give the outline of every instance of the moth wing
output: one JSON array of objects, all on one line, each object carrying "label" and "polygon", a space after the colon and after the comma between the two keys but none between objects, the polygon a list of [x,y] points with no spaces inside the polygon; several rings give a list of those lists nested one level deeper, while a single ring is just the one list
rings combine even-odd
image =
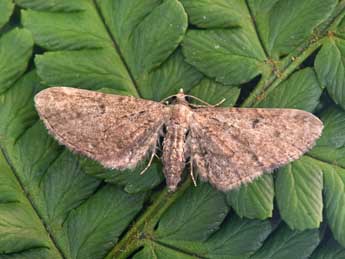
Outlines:
[{"label": "moth wing", "polygon": [[321,135],[323,124],[317,117],[305,111],[290,109],[255,109],[225,108],[202,108],[195,110],[190,132],[190,146],[191,158],[196,166],[202,179],[208,181],[218,189],[225,191],[238,187],[240,184],[248,182],[261,175],[266,171],[270,171],[300,157],[313,146],[317,138]]},{"label": "moth wing", "polygon": [[168,107],[160,103],[127,96],[122,96],[107,94],[92,91],[63,87],[52,87],[42,91],[35,96],[35,104],[38,112],[45,125],[53,136],[60,142],[72,150],[78,152],[98,161],[105,167],[117,169],[133,168],[141,160],[146,156],[148,152],[152,152],[159,137],[159,132],[167,117],[167,111]]}]

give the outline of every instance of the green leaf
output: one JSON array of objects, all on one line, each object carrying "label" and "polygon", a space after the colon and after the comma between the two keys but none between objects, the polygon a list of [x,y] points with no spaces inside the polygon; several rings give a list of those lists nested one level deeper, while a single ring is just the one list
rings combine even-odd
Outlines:
[{"label": "green leaf", "polygon": [[[127,227],[131,220],[138,212],[141,208],[143,200],[143,196],[135,195],[129,195],[125,192],[113,186],[108,185],[100,190],[82,205],[71,212],[67,220],[64,225],[64,231],[67,233],[71,256],[73,258],[103,258],[106,254],[107,250],[113,246],[117,241],[123,230]],[[109,201],[110,196],[113,200]]]},{"label": "green leaf", "polygon": [[[22,251],[22,250],[37,247],[47,247],[51,245],[50,239],[45,238],[46,233],[44,228],[34,210],[22,191],[21,187],[18,183],[12,170],[8,165],[3,153],[0,153],[1,176],[0,174],[1,181],[0,188],[2,194],[0,201],[1,205],[0,210],[0,218],[2,223],[0,227],[1,238],[0,241],[0,253],[14,253]],[[51,256],[58,256],[58,251],[52,249],[48,254]]]},{"label": "green leaf", "polygon": [[94,7],[87,1],[83,1],[82,6],[82,10],[70,13],[62,12],[51,13],[53,12],[26,10],[21,12],[24,26],[32,32],[36,44],[48,49],[53,50],[66,49],[71,50],[85,48],[99,48],[111,45],[111,41]]},{"label": "green leaf", "polygon": [[[1,149],[0,158],[1,172],[0,176],[2,180],[0,186],[2,195],[0,200],[2,204],[0,215],[2,223],[0,232],[1,238],[1,253],[13,254],[13,258],[20,258],[19,254],[23,254],[23,256],[31,256],[41,258],[47,257],[54,258],[59,258],[61,252],[54,245],[54,241],[49,237],[37,208],[32,205],[32,200],[26,194],[28,183],[24,183],[22,177],[17,169],[10,161],[13,154],[11,150],[15,148],[13,144],[15,139],[28,127],[33,124],[31,116],[27,116],[26,111],[30,114],[33,109],[32,94],[33,92],[31,86],[37,83],[37,77],[29,74],[7,91],[6,95],[1,97],[2,103],[0,112],[1,124],[8,127],[1,127],[0,131],[1,139]],[[21,91],[27,95],[22,97],[24,104],[19,101],[17,102],[11,102],[14,96],[18,96]],[[9,112],[24,111],[18,114],[18,117],[2,116],[11,113]],[[30,251],[28,255],[24,255],[23,251]],[[27,168],[27,172],[31,170],[32,164]],[[25,104],[32,106],[31,108],[25,108]],[[23,82],[30,83],[29,85],[24,85]],[[27,87],[31,90],[27,92],[25,87]],[[25,98],[30,101],[25,103]],[[35,249],[34,252],[29,250]],[[15,129],[14,133],[11,129]]]},{"label": "green leaf", "polygon": [[12,87],[13,90],[6,92],[6,95],[3,95],[0,100],[0,108],[1,118],[0,129],[1,143],[12,143],[16,141],[23,133],[26,129],[30,127],[37,119],[37,114],[34,108],[32,96],[38,91],[44,87],[39,84],[39,79],[36,73],[33,71],[28,73],[23,77],[20,78]]},{"label": "green leaf", "polygon": [[84,10],[83,5],[86,2],[82,0],[75,0],[71,1],[67,0],[61,0],[57,1],[53,0],[16,0],[16,4],[20,5],[25,8],[30,8],[36,10],[56,11],[56,12],[60,11],[71,12]]},{"label": "green leaf", "polygon": [[310,230],[302,232],[294,231],[290,230],[287,226],[281,225],[266,241],[259,251],[250,258],[259,259],[263,258],[267,259],[274,258],[286,259],[291,258],[296,258],[300,259],[309,257],[320,242],[319,231],[317,230]]},{"label": "green leaf", "polygon": [[[224,201],[223,195],[212,190],[208,185],[204,184],[193,190],[188,190],[181,198],[176,201],[163,216],[159,223],[157,230],[152,234],[153,238],[147,243],[143,251],[137,254],[138,259],[147,256],[162,255],[166,253],[176,256],[176,258],[187,258],[191,255],[209,258],[247,258],[262,246],[263,242],[272,230],[272,225],[269,221],[249,220],[242,220],[236,216],[224,219],[228,209]],[[178,251],[174,253],[170,249]],[[217,231],[220,224],[221,228]],[[202,226],[203,230],[198,228]],[[242,242],[245,238],[246,242]]]},{"label": "green leaf", "polygon": [[[237,84],[246,82],[258,75],[268,76],[276,65],[276,62],[267,61],[271,59],[277,60],[282,56],[288,54],[309,38],[314,28],[322,22],[326,20],[338,1],[332,0],[323,1],[313,0],[298,1],[300,0],[282,1],[275,0],[269,1],[248,1],[248,7],[245,1],[218,0],[220,1],[203,1],[192,4],[193,1],[185,1],[186,10],[198,27],[205,27],[209,30],[189,30],[183,44],[186,60],[208,76],[214,78],[218,81],[227,84]],[[212,19],[208,20],[204,10],[209,11]],[[228,24],[232,24],[230,28],[223,27]],[[228,15],[222,15],[220,9]],[[234,21],[230,21],[228,17],[233,17]],[[255,18],[255,24],[251,21]],[[242,19],[238,20],[239,15]]]},{"label": "green leaf", "polygon": [[80,162],[83,169],[87,174],[103,179],[107,182],[125,186],[124,187],[124,190],[129,193],[135,193],[149,190],[155,187],[161,183],[165,179],[162,172],[162,165],[157,161],[153,161],[151,166],[145,173],[144,175],[140,175],[140,172],[142,172],[146,166],[149,161],[145,160],[134,170],[126,170],[122,171],[112,170],[105,170],[101,165],[94,161],[85,158],[81,158]]},{"label": "green leaf", "polygon": [[314,253],[313,254],[311,258],[316,259],[331,259],[344,258],[345,256],[345,249],[338,244],[337,242],[332,239],[330,239],[325,242],[324,242],[322,246],[318,247]]},{"label": "green leaf", "polygon": [[3,35],[0,39],[0,93],[4,92],[15,82],[26,69],[28,64],[29,59],[32,53],[33,43],[30,32],[24,29],[17,29],[17,28]]},{"label": "green leaf", "polygon": [[238,26],[241,21],[242,15],[245,15],[245,9],[240,1],[230,0],[202,0],[198,1],[188,0],[181,0],[181,2],[188,13],[189,14],[190,22],[202,28],[224,28]]},{"label": "green leaf", "polygon": [[[322,113],[322,118],[324,125],[323,133],[321,137],[317,143],[316,149],[323,147],[331,147],[338,150],[345,146],[345,120],[344,111],[337,107],[331,107]],[[317,153],[319,152],[314,152]]]},{"label": "green leaf", "polygon": [[345,40],[338,38],[330,38],[328,42],[324,44],[322,48],[318,54],[315,63],[315,68],[318,74],[321,83],[326,87],[329,94],[334,101],[338,104],[344,108],[345,106],[345,93],[343,89],[343,86],[345,82],[345,76],[344,78],[345,68],[344,62],[345,50]]},{"label": "green leaf", "polygon": [[251,220],[242,220],[237,217],[233,217],[225,223],[220,231],[219,231],[208,240],[205,244],[207,248],[207,253],[210,258],[248,258],[256,251],[261,247],[263,242],[271,232],[273,230],[270,222],[266,220],[267,221]]},{"label": "green leaf", "polygon": [[234,85],[240,84],[248,81],[269,68],[265,63],[264,65],[265,55],[261,49],[258,40],[255,36],[252,31],[245,31],[241,28],[234,28],[227,30],[223,29],[207,30],[189,30],[183,43],[183,52],[186,57],[186,61],[194,66],[206,75],[213,78],[217,81],[225,84]]},{"label": "green leaf", "polygon": [[338,206],[345,203],[345,169],[341,168],[333,167],[329,166],[325,166],[324,177],[325,187],[324,185],[325,196],[325,200],[326,214],[328,221],[328,223],[334,235],[334,238],[341,244],[345,247],[345,234],[344,230],[345,226],[345,208],[342,206]]},{"label": "green leaf", "polygon": [[[217,81],[225,84],[234,85],[240,84],[248,81],[257,75],[270,68],[265,62],[266,57],[264,52],[260,46],[259,40],[255,32],[245,1],[224,1],[204,1],[196,3],[192,3],[192,1],[182,1],[187,6],[186,10],[192,18],[192,22],[195,21],[197,26],[211,28],[206,30],[189,30],[183,42],[183,50],[187,62],[193,65],[208,76],[213,78]],[[225,25],[229,23],[230,17],[240,22],[230,21],[231,24],[240,27],[222,28],[221,24]],[[227,13],[232,16],[225,15],[221,15],[220,9]],[[200,13],[196,19],[196,12]],[[239,15],[243,18],[238,20]],[[210,13],[206,15],[205,10]],[[211,27],[217,25],[215,29]],[[209,19],[215,17],[215,20]],[[235,16],[231,15],[236,12]],[[232,8],[228,8],[231,4]]]},{"label": "green leaf", "polygon": [[168,247],[166,247],[162,245],[154,243],[150,243],[152,244],[147,245],[143,250],[136,254],[133,258],[136,259],[156,258],[175,259],[190,259],[195,258],[195,256],[186,254],[184,254]]},{"label": "green leaf", "polygon": [[265,175],[255,180],[253,183],[243,186],[228,193],[227,198],[229,203],[239,216],[249,218],[256,219],[264,219],[268,218],[272,216],[273,206],[274,191],[273,184],[273,180],[271,175]]},{"label": "green leaf", "polygon": [[190,65],[188,63],[184,62],[184,58],[180,50],[178,50],[167,60],[163,63],[160,67],[153,70],[145,76],[141,78],[140,93],[145,98],[152,99],[158,101],[160,101],[167,97],[175,94],[182,88],[185,92],[189,92],[192,87],[199,83],[203,76],[203,75]]},{"label": "green leaf", "polygon": [[4,0],[0,2],[0,9],[2,13],[1,17],[0,18],[0,29],[7,23],[13,11],[14,7],[14,5],[11,0]]},{"label": "green leaf", "polygon": [[320,97],[322,93],[322,90],[318,81],[315,73],[313,69],[309,68],[305,68],[295,73],[289,78],[283,82],[276,88],[267,94],[262,101],[257,103],[257,107],[265,107],[288,108],[300,109],[312,112],[320,102]]},{"label": "green leaf", "polygon": [[291,229],[303,230],[319,227],[322,220],[322,213],[323,205],[322,200],[323,178],[323,173],[322,169],[313,159],[306,156],[298,160],[279,170],[279,172],[275,183],[276,185],[276,194],[279,210],[283,220],[288,224]]},{"label": "green leaf", "polygon": [[[165,1],[161,4],[158,0],[141,1],[137,0],[131,1],[119,0],[121,1],[98,1],[99,7],[104,17],[106,24],[109,26],[112,37],[118,42],[118,46],[123,54],[133,76],[136,80],[143,76],[162,63],[176,48],[182,39],[187,27],[187,17],[181,4],[176,0]],[[122,14],[114,18],[113,10],[117,10]],[[154,23],[158,24],[153,31],[151,26]],[[127,16],[132,16],[128,20]]]},{"label": "green leaf", "polygon": [[225,107],[234,106],[239,96],[240,92],[240,88],[237,86],[233,86],[220,84],[206,78],[199,83],[199,84],[192,88],[192,90],[188,93],[199,98],[203,100],[207,100],[210,104],[216,104],[222,101],[222,98],[226,100],[220,105]]},{"label": "green leaf", "polygon": [[[339,206],[345,198],[345,167],[343,155],[344,153],[344,139],[345,137],[341,129],[344,127],[344,121],[345,115],[344,111],[334,107],[325,111],[322,115],[325,127],[324,133],[318,142],[318,146],[310,152],[310,156],[320,163],[320,165],[323,171],[324,191],[324,204],[327,220],[335,239],[343,245],[345,244],[344,220],[345,216],[345,211],[342,206]],[[340,130],[335,133],[334,129]]]},{"label": "green leaf", "polygon": [[124,91],[128,94],[137,95],[137,91],[134,86],[132,81],[125,67],[121,62],[119,55],[110,48],[104,48],[106,49],[92,50],[84,50],[68,52],[66,51],[49,52],[43,55],[37,55],[35,59],[39,76],[43,79],[46,84],[56,85],[73,86],[77,87],[82,86],[87,89],[98,89],[106,87],[111,87],[117,90]]},{"label": "green leaf", "polygon": [[289,53],[295,49],[303,42],[307,40],[313,32],[315,27],[327,19],[337,3],[337,1],[333,0],[317,1],[319,0],[306,0],[302,1],[298,0],[291,0],[287,1],[281,0],[271,0],[265,1],[249,0],[249,5],[251,10],[254,15],[264,47],[271,58],[277,59],[281,56]]},{"label": "green leaf", "polygon": [[[201,184],[193,189],[189,189],[185,195],[179,200],[165,213],[160,221],[158,228],[155,235],[158,239],[162,240],[204,240],[212,233],[219,228],[219,226],[224,219],[229,209],[225,202],[224,195],[221,193],[216,191],[207,184]],[[179,222],[175,220],[179,218]]]},{"label": "green leaf", "polygon": [[[129,63],[133,69],[133,74],[135,78],[140,78],[140,76],[161,64],[172,52],[176,48],[183,38],[184,35],[187,28],[187,17],[181,4],[177,1],[170,0],[165,2],[156,8],[147,16],[143,20],[133,32],[132,47],[133,56],[129,59]],[[154,22],[158,22],[158,26],[153,31],[151,25]]]},{"label": "green leaf", "polygon": [[345,28],[345,20],[343,16],[342,19],[340,22],[337,26],[336,31],[336,35],[340,38],[344,38]]}]

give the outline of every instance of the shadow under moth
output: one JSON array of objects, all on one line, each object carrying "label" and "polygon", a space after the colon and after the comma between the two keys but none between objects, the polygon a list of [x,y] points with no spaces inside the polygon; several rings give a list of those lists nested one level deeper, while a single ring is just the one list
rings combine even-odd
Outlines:
[{"label": "shadow under moth", "polygon": [[189,160],[193,179],[193,168],[197,169],[198,176],[204,181],[208,181],[219,190],[228,191],[250,181],[263,174],[297,159],[312,147],[321,134],[323,126],[322,122],[312,114],[301,110],[289,109],[223,108],[211,106],[197,106],[187,102],[187,96],[181,91],[173,97],[171,103],[156,102],[128,96],[123,96],[65,87],[52,87],[39,92],[35,97],[35,105],[41,118],[51,134],[60,142],[72,150],[85,155],[101,163],[104,167],[121,170],[135,168],[139,161],[150,155],[152,160],[163,134],[162,157],[167,186],[170,191],[175,191],[187,162]]}]

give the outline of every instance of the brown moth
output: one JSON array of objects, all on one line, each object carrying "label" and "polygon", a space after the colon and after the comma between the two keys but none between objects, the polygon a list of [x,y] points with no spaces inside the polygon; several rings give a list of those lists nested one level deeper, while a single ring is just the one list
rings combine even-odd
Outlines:
[{"label": "brown moth", "polygon": [[312,147],[321,134],[323,125],[319,119],[310,113],[304,111],[292,109],[221,108],[210,106],[201,107],[189,103],[181,90],[175,97],[175,101],[171,104],[151,101],[128,96],[122,96],[65,87],[53,87],[42,91],[35,96],[35,104],[41,118],[50,132],[58,141],[74,151],[78,152],[98,161],[105,167],[120,170],[136,167],[139,161],[151,154],[150,164],[155,153],[160,136],[164,136],[162,157],[167,185],[170,191],[175,191],[180,180],[186,161],[190,161],[191,170],[196,166],[198,174],[203,181],[208,181],[219,190],[228,191],[250,181],[268,171],[269,172],[298,158]]}]

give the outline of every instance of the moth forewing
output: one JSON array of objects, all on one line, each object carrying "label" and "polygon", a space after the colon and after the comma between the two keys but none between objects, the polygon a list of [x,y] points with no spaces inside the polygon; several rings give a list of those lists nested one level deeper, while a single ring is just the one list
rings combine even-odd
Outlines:
[{"label": "moth forewing", "polygon": [[104,166],[109,168],[122,170],[128,168],[134,168],[138,162],[145,158],[149,152],[154,151],[159,135],[159,131],[165,122],[167,114],[168,107],[160,103],[136,98],[128,96],[121,96],[101,93],[97,92],[65,87],[53,87],[45,90],[37,94],[35,98],[36,107],[41,118],[52,135],[61,143],[65,145],[72,150],[78,152],[98,161]]}]

